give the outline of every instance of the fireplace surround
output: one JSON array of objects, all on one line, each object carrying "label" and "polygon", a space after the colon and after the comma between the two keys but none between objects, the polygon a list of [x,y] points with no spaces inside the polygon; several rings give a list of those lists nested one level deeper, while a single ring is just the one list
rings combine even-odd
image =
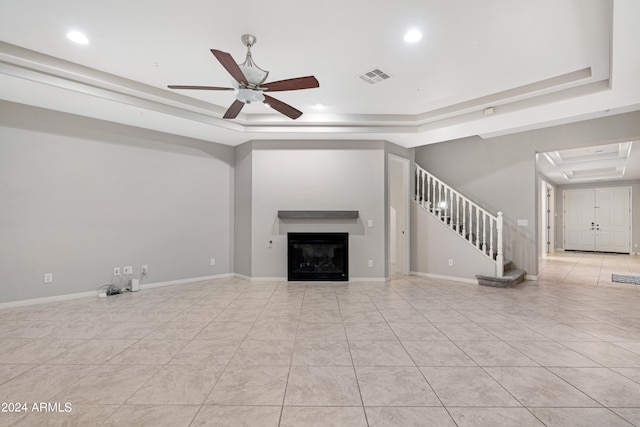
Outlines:
[{"label": "fireplace surround", "polygon": [[288,281],[348,281],[348,233],[330,232],[289,232],[288,237]]}]

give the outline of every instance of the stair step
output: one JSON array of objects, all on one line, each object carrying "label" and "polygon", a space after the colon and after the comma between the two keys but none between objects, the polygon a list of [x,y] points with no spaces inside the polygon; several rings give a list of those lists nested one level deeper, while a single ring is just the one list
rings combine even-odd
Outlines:
[{"label": "stair step", "polygon": [[503,277],[494,277],[490,276],[476,275],[477,280],[479,285],[501,288],[505,288],[512,287],[519,283],[523,281],[526,274],[525,270],[517,269],[512,269],[504,272]]}]

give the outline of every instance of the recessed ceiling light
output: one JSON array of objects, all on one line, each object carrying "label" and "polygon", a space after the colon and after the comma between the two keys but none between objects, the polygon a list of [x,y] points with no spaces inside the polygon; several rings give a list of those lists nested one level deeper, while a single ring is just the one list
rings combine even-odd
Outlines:
[{"label": "recessed ceiling light", "polygon": [[81,44],[88,44],[89,42],[88,38],[82,33],[78,31],[71,31],[66,34],[66,35],[69,39],[76,43]]},{"label": "recessed ceiling light", "polygon": [[316,110],[322,110],[326,107],[323,105],[324,104],[318,103],[313,106]]},{"label": "recessed ceiling light", "polygon": [[411,29],[406,33],[404,37],[404,41],[408,43],[414,43],[422,39],[422,34],[419,30],[415,29]]}]

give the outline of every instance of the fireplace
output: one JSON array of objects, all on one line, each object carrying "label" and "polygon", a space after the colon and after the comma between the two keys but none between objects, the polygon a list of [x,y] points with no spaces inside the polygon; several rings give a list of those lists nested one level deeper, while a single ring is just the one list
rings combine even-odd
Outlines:
[{"label": "fireplace", "polygon": [[288,237],[288,281],[348,281],[348,233],[297,233],[289,232]]}]

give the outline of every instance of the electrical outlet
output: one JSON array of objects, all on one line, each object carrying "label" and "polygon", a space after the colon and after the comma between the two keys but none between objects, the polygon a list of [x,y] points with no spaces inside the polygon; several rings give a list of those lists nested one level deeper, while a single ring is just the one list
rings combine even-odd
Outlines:
[{"label": "electrical outlet", "polygon": [[125,275],[129,275],[133,274],[133,267],[131,266],[127,266],[123,267],[123,274]]},{"label": "electrical outlet", "polygon": [[370,259],[368,262],[368,265],[371,269],[374,265],[374,264],[373,260]]},{"label": "electrical outlet", "polygon": [[147,275],[148,273],[148,265],[142,265],[142,275]]},{"label": "electrical outlet", "polygon": [[211,266],[215,266],[216,265],[216,261],[215,258],[211,258],[210,263]]},{"label": "electrical outlet", "polygon": [[449,267],[453,267],[454,265],[454,261],[453,259],[449,259],[448,261],[448,265]]},{"label": "electrical outlet", "polygon": [[113,271],[113,275],[115,276],[119,276],[121,275],[121,271],[120,267],[114,267]]},{"label": "electrical outlet", "polygon": [[44,283],[52,283],[53,281],[53,274],[51,273],[47,273],[45,274],[44,275]]},{"label": "electrical outlet", "polygon": [[373,227],[373,220],[369,219],[367,222],[367,224],[369,228]]}]

